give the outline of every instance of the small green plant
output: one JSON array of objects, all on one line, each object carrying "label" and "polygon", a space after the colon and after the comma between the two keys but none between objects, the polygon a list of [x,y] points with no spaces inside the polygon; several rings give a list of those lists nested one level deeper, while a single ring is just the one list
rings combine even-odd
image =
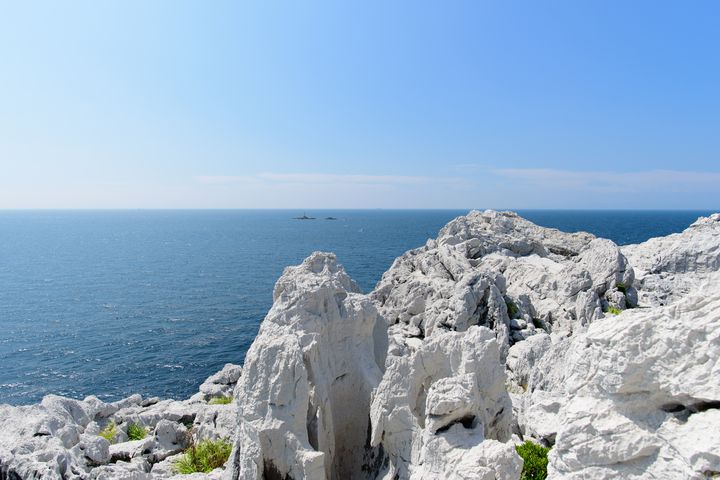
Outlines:
[{"label": "small green plant", "polygon": [[621,310],[615,307],[611,306],[609,306],[606,312],[615,315],[617,315],[621,313]]},{"label": "small green plant", "polygon": [[139,425],[134,423],[129,423],[127,429],[127,433],[129,440],[140,440],[145,438],[148,433],[146,429]]},{"label": "small green plant", "polygon": [[616,289],[624,294],[627,294],[627,288],[625,284],[623,283],[619,283],[616,285]]},{"label": "small green plant", "polygon": [[538,318],[532,318],[532,322],[534,326],[538,329],[540,329],[545,330],[545,326],[543,322],[543,321]]},{"label": "small green plant", "polygon": [[219,405],[228,404],[232,402],[234,397],[230,396],[219,396],[211,399],[208,403],[211,405]]},{"label": "small green plant", "polygon": [[517,452],[524,461],[523,469],[520,480],[545,480],[547,476],[548,454],[550,449],[541,446],[527,440],[526,442],[515,447]]},{"label": "small green plant", "polygon": [[514,318],[517,314],[519,310],[518,308],[512,300],[506,300],[507,311],[508,313],[509,318]]},{"label": "small green plant", "polygon": [[231,444],[225,440],[205,440],[195,445],[191,439],[191,444],[184,454],[174,465],[174,469],[176,473],[185,474],[190,474],[198,472],[203,473],[209,472],[216,468],[222,467],[227,461],[230,455],[232,448]]},{"label": "small green plant", "polygon": [[115,438],[118,432],[117,427],[114,421],[109,422],[100,432],[99,435],[107,440],[111,443],[115,443]]}]

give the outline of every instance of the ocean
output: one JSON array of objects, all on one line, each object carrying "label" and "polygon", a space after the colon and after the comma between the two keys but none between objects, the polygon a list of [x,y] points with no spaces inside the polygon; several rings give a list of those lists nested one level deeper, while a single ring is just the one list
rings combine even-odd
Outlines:
[{"label": "ocean", "polygon": [[[297,264],[313,251],[333,251],[364,292],[370,291],[396,257],[434,237],[444,224],[467,211],[432,210],[404,211],[380,210],[306,211],[317,220],[294,220],[302,211],[262,210],[170,211],[0,211],[0,403],[19,404],[35,403],[48,392],[78,398],[93,394],[109,402],[133,394],[182,399],[192,395],[203,380],[229,362],[240,364],[272,302],[272,287],[285,266]],[[706,211],[535,211],[518,212],[535,223],[568,231],[588,231],[623,245],[681,231]]]}]

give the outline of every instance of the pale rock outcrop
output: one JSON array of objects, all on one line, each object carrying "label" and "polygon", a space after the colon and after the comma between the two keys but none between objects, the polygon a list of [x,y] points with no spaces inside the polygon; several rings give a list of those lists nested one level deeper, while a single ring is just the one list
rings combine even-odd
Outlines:
[{"label": "pale rock outcrop", "polygon": [[[553,345],[534,370],[529,383],[530,394],[525,397],[524,428],[541,437],[555,436],[550,456],[549,478],[698,478],[720,474],[720,464],[716,449],[720,427],[717,412],[720,405],[720,274],[714,274],[706,284],[674,305],[651,309],[635,309],[591,324],[587,332]],[[544,410],[547,415],[535,415]]]},{"label": "pale rock outcrop", "polygon": [[597,238],[587,233],[564,233],[554,229],[540,227],[511,212],[474,211],[465,216],[456,218],[441,230],[437,240],[429,240],[425,246],[408,252],[398,258],[385,274],[372,295],[380,312],[392,326],[391,334],[421,338],[445,331],[464,331],[474,325],[486,326],[496,332],[502,357],[506,358],[510,346],[543,330],[551,330],[564,335],[583,329],[591,322],[604,316],[603,311],[611,307],[623,309],[634,304],[633,271],[616,245],[611,241]]},{"label": "pale rock outcrop", "polygon": [[514,393],[520,393],[526,391],[530,375],[536,364],[550,348],[552,344],[551,336],[544,332],[540,332],[524,341],[516,343],[510,348],[506,362],[507,372],[511,385],[520,387],[519,391],[516,389]]},{"label": "pale rock outcrop", "polygon": [[657,306],[668,305],[697,289],[714,272],[720,270],[720,212],[706,217],[701,217],[681,233],[651,239],[640,244],[622,247],[622,251],[635,269],[637,277],[634,284],[638,291],[640,304],[647,306]]},{"label": "pale rock outcrop", "polygon": [[[105,480],[125,479],[144,480],[167,478],[174,476],[172,459],[186,448],[191,437],[196,442],[209,438],[232,441],[236,424],[237,404],[210,405],[205,401],[206,395],[200,391],[200,395],[186,401],[162,400],[155,398],[144,399],[137,394],[116,402],[106,403],[94,396],[79,400],[51,395],[46,396],[39,404],[27,406],[0,405],[0,479]],[[222,392],[232,392],[241,373],[241,367],[228,363],[221,371],[210,377],[203,385],[222,385]],[[150,431],[147,437],[141,440],[128,441],[127,428],[132,422]],[[111,443],[98,434],[111,422],[115,424],[117,432]],[[216,471],[196,478],[219,479],[222,472]],[[185,423],[193,426],[192,434],[188,433]]]},{"label": "pale rock outcrop", "polygon": [[273,294],[274,304],[261,326],[258,336],[247,353],[243,373],[238,386],[238,442],[232,457],[232,478],[246,480],[282,478],[316,480],[374,478],[368,469],[372,458],[379,454],[366,443],[370,426],[368,416],[371,392],[380,382],[382,365],[376,362],[375,327],[379,320],[372,302],[360,293],[357,286],[337,263],[333,254],[314,253],[299,266],[287,268],[277,283]]},{"label": "pale rock outcrop", "polygon": [[[465,332],[442,332],[422,341],[412,338],[401,347],[397,345],[388,355],[385,374],[373,398],[371,413],[372,426],[371,445],[380,446],[389,458],[377,478],[390,479],[473,478],[471,474],[482,474],[482,478],[517,478],[521,464],[511,444],[507,443],[511,433],[512,406],[505,387],[505,378],[495,337],[492,331],[484,327],[472,326]],[[488,459],[488,452],[496,452],[497,458]]]},{"label": "pale rock outcrop", "polygon": [[191,398],[191,400],[201,400],[208,401],[218,397],[230,397],[234,395],[233,391],[242,373],[242,368],[241,366],[228,363],[218,372],[214,374],[207,379],[200,385],[198,393]]},{"label": "pale rock outcrop", "polygon": [[[495,333],[484,327],[470,326],[462,332],[440,330],[426,339],[409,336],[402,330],[392,332],[388,340],[387,325],[368,296],[362,295],[331,254],[314,253],[299,266],[286,269],[275,288],[273,305],[247,355],[242,376],[238,385],[239,426],[230,479],[305,479],[309,480],[473,478],[482,471],[483,479],[518,479],[522,463],[509,440],[511,433],[512,408],[505,386],[505,377]],[[505,308],[502,297],[497,301]]]}]

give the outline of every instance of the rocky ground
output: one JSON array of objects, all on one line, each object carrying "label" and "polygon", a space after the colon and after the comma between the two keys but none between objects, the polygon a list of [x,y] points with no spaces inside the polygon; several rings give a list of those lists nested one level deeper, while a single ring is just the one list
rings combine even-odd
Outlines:
[{"label": "rocky ground", "polygon": [[[95,480],[112,479],[144,480],[166,478],[221,478],[221,468],[207,475],[176,475],[172,467],[191,442],[199,442],[206,439],[226,439],[231,441],[234,436],[238,404],[209,404],[213,398],[232,396],[242,370],[240,366],[227,364],[222,370],[209,378],[201,385],[198,393],[186,401],[163,400],[135,395],[116,402],[106,403],[91,395],[81,401],[48,394],[38,405],[14,407],[0,404],[0,479],[91,479]],[[136,425],[148,432],[144,439],[128,440],[128,425]],[[99,435],[110,424],[116,425],[116,434],[109,440]]]},{"label": "rocky ground", "polygon": [[[314,253],[299,266],[287,268],[273,291],[274,302],[242,367],[230,365],[204,383],[197,395],[186,401],[131,398],[106,404],[93,397],[80,401],[48,395],[39,405],[23,407],[0,406],[0,478],[174,478],[172,464],[191,438],[232,438],[234,449],[225,467],[197,478],[342,480],[519,479],[523,463],[513,446],[527,439],[550,447],[548,478],[669,478],[705,479],[720,476],[720,216],[701,218],[683,232],[625,248],[586,233],[569,234],[537,226],[512,213],[484,211],[457,218],[444,227],[437,238],[397,259],[373,292],[363,295],[332,254]],[[125,441],[130,423],[147,427],[151,433],[145,440]],[[112,445],[97,434],[111,421],[118,425],[118,441]],[[237,401],[228,405],[208,405],[209,398],[232,393]]]}]

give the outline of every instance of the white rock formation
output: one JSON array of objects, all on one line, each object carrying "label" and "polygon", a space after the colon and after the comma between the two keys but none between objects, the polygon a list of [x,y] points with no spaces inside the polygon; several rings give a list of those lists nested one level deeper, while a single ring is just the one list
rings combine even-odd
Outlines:
[{"label": "white rock formation", "polygon": [[334,254],[314,253],[299,266],[287,268],[275,286],[273,306],[261,326],[258,336],[246,355],[244,374],[238,385],[239,419],[238,444],[233,457],[233,477],[245,480],[284,478],[316,480],[372,478],[371,473],[363,470],[376,453],[368,444],[370,398],[372,390],[380,383],[382,363],[378,363],[374,336],[378,315],[371,301],[360,293],[356,285],[336,262]]},{"label": "white rock formation", "polygon": [[401,346],[398,339],[393,339],[393,348],[388,355],[385,374],[374,396],[371,412],[372,427],[371,446],[381,446],[388,459],[376,478],[389,479],[460,479],[467,478],[514,479],[519,477],[521,465],[512,445],[501,443],[509,440],[512,415],[512,406],[505,387],[505,378],[494,333],[487,328],[474,326],[465,332],[444,332],[422,341],[412,337]]},{"label": "white rock formation", "polygon": [[[550,478],[703,478],[707,475],[720,473],[720,456],[716,449],[720,427],[718,412],[720,405],[720,276],[715,275],[709,283],[699,288],[699,294],[691,294],[672,306],[627,311],[616,317],[593,323],[586,333],[576,335],[561,348],[551,348],[534,371],[529,385],[531,406],[539,399],[560,399],[555,417],[556,440],[550,455]],[[532,417],[532,412],[525,412],[526,417]]]},{"label": "white rock formation", "polygon": [[569,234],[535,225],[511,212],[474,211],[451,222],[441,230],[437,240],[429,240],[424,247],[410,251],[397,259],[381,281],[373,294],[380,312],[392,326],[390,335],[422,338],[443,331],[464,331],[473,325],[487,326],[496,332],[502,357],[506,358],[510,346],[544,329],[567,335],[604,316],[603,311],[610,307],[621,309],[634,305],[633,272],[619,249],[613,242],[584,233]]},{"label": "white rock formation", "polygon": [[714,272],[720,270],[720,212],[706,217],[701,217],[682,233],[652,239],[640,244],[622,247],[622,251],[636,270],[637,276],[635,286],[639,292],[641,304],[648,306],[660,306],[669,304],[696,290]]},{"label": "white rock formation", "polygon": [[440,331],[426,340],[395,334],[387,351],[387,327],[370,298],[361,294],[331,254],[314,253],[299,266],[287,269],[275,287],[274,303],[245,359],[244,374],[238,385],[239,417],[238,444],[233,456],[231,479],[305,479],[309,480],[470,478],[484,470],[482,478],[517,479],[522,464],[511,443],[502,443],[510,438],[511,404],[505,388],[505,378],[495,335],[488,328],[473,326],[465,332]]},{"label": "white rock formation", "polygon": [[[167,459],[184,451],[189,437],[185,424],[192,424],[192,436],[196,442],[207,438],[232,440],[236,426],[237,404],[210,405],[202,399],[215,397],[207,392],[207,385],[220,385],[219,395],[233,390],[241,372],[240,366],[229,364],[205,382],[200,394],[187,401],[161,400],[154,398],[143,400],[140,395],[133,395],[117,402],[105,403],[92,395],[81,401],[48,394],[38,405],[14,407],[0,404],[0,480],[48,479],[55,480],[85,479],[98,480],[123,479],[148,480],[173,477],[172,464]],[[128,441],[127,428],[130,423],[149,429],[149,434],[144,440]],[[112,443],[98,435],[111,421],[117,425],[117,432]],[[221,472],[214,473],[197,477],[208,480],[220,478]]]}]

